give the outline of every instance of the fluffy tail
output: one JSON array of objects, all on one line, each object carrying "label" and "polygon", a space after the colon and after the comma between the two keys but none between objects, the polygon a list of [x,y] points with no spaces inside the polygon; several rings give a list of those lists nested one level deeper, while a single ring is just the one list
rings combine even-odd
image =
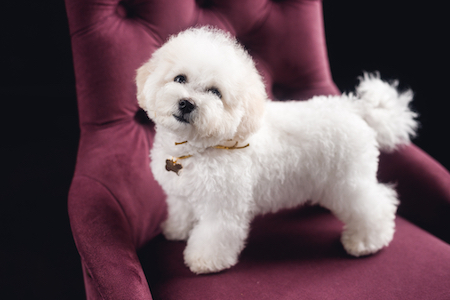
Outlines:
[{"label": "fluffy tail", "polygon": [[369,74],[365,73],[363,77],[360,77],[360,83],[356,89],[356,98],[355,103],[366,122],[377,132],[377,139],[380,149],[387,151],[392,151],[401,145],[410,144],[410,139],[416,135],[416,131],[418,124],[416,120],[417,114],[410,109],[409,105],[413,97],[412,91],[400,92],[397,90],[398,82],[390,84],[381,80],[378,74]]}]

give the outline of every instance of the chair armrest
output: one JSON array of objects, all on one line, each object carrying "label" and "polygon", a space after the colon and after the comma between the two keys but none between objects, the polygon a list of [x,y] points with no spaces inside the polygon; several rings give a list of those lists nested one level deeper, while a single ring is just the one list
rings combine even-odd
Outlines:
[{"label": "chair armrest", "polygon": [[120,205],[107,188],[100,183],[86,177],[79,176],[74,178],[69,195],[69,213],[73,235],[82,260],[86,287],[88,299],[151,299],[150,291],[140,263],[136,253],[136,248],[133,241],[129,223]]},{"label": "chair armrest", "polygon": [[397,190],[399,194],[401,203],[399,207],[399,214],[443,240],[450,244],[450,233],[447,228],[450,228],[450,174],[446,169],[427,154],[413,144],[409,146],[404,147],[393,153],[383,153],[380,157],[379,177],[381,181],[393,183],[397,185]]}]

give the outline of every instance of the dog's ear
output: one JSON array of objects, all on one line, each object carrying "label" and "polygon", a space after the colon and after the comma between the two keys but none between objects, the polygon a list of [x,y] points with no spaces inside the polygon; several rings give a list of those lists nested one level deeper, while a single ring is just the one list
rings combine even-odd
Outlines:
[{"label": "dog's ear", "polygon": [[137,95],[138,105],[147,112],[146,102],[145,100],[144,87],[147,80],[147,79],[151,73],[154,68],[154,63],[151,58],[150,60],[143,64],[137,71],[136,80],[135,78],[137,89]]},{"label": "dog's ear", "polygon": [[244,141],[254,133],[259,130],[262,124],[262,120],[265,112],[265,107],[268,100],[264,85],[259,75],[255,79],[253,84],[249,84],[245,92],[242,96],[245,99],[241,99],[243,106],[244,110],[244,114],[238,127],[236,132],[235,139],[242,141]]}]

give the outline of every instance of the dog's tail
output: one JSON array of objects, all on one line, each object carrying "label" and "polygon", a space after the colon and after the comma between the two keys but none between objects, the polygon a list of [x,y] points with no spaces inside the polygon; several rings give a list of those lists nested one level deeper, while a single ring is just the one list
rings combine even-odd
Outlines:
[{"label": "dog's tail", "polygon": [[404,92],[397,91],[398,82],[394,82],[390,84],[381,80],[378,74],[371,74],[365,73],[360,79],[360,83],[356,89],[356,96],[355,103],[366,122],[377,132],[377,139],[380,149],[387,151],[392,151],[401,145],[410,143],[410,138],[415,137],[418,124],[415,119],[418,115],[410,109],[410,103],[413,97],[412,91],[408,90]]}]

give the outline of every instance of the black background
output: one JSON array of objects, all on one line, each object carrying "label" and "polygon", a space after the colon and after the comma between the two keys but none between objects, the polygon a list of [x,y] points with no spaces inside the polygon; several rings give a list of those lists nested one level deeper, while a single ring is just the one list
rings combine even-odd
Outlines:
[{"label": "black background", "polygon": [[[29,1],[3,1],[0,13],[0,56],[1,144],[0,241],[0,298],[9,299],[84,299],[84,292],[79,258],[71,235],[66,206],[67,195],[75,165],[79,133],[70,40],[64,3],[57,0]],[[412,88],[416,95],[413,105],[420,114],[421,129],[414,142],[449,169],[450,165],[449,121],[447,116],[448,104],[448,45],[449,27],[443,16],[444,3],[411,1],[346,1],[324,0],[324,12],[327,43],[333,77],[341,91],[351,91],[363,71],[379,71],[384,79],[399,79],[401,88]]]}]

